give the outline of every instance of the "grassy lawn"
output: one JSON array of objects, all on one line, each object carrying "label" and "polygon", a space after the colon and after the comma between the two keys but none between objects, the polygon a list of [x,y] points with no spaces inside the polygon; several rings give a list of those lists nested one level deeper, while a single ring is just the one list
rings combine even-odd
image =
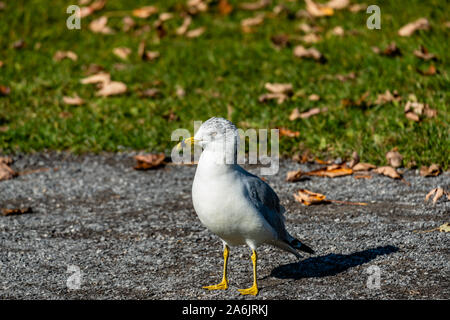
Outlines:
[{"label": "grassy lawn", "polygon": [[[447,170],[449,158],[449,89],[450,29],[443,24],[449,20],[450,4],[440,0],[374,1],[381,9],[381,30],[370,30],[365,26],[368,15],[364,10],[354,14],[347,9],[335,11],[334,16],[311,19],[296,16],[296,12],[306,7],[303,1],[274,1],[267,7],[256,12],[239,9],[237,1],[228,0],[234,10],[228,15],[219,14],[217,1],[210,2],[208,11],[194,15],[189,30],[205,26],[205,32],[195,39],[177,35],[175,31],[183,22],[182,13],[186,2],[170,0],[160,1],[107,1],[106,7],[81,20],[81,30],[68,30],[66,26],[66,7],[78,1],[52,1],[18,0],[6,2],[6,7],[0,13],[0,85],[10,87],[10,93],[0,97],[0,153],[29,152],[44,150],[70,150],[74,152],[117,151],[127,149],[170,152],[174,142],[169,140],[171,131],[178,128],[193,130],[193,120],[205,120],[212,116],[229,117],[238,125],[255,128],[269,128],[282,127],[301,132],[297,138],[281,137],[280,149],[286,156],[309,150],[319,158],[349,157],[355,149],[363,161],[385,165],[385,153],[396,146],[403,156],[405,164],[414,160],[417,165],[439,163]],[[95,85],[84,85],[80,82],[90,64],[100,65],[114,80],[124,82],[128,88],[127,94],[108,97],[97,97]],[[150,4],[157,6],[160,12],[174,12],[174,17],[164,23],[165,37],[153,25],[159,14],[144,19],[133,17],[137,25],[129,32],[122,31],[124,17],[132,14],[132,10]],[[437,116],[416,122],[406,119],[403,107],[411,94],[437,111]],[[267,91],[263,86],[268,82],[293,84],[294,94],[280,105],[275,101],[259,102],[258,97]],[[300,44],[317,48],[327,59],[326,63],[293,57],[293,47]],[[423,17],[428,18],[431,30],[419,30],[409,37],[401,37],[396,33],[403,25]],[[320,27],[321,40],[313,44],[303,43],[300,37],[305,34],[297,28],[302,23]],[[91,32],[88,27],[89,23],[103,15],[109,16],[108,24],[116,33],[110,35]],[[264,22],[249,33],[242,32],[240,21],[253,16],[259,12],[266,12]],[[292,110],[306,111],[314,107],[327,108],[327,111],[306,119],[288,120]],[[376,97],[387,90],[397,90],[403,100],[384,104],[375,104]],[[143,61],[137,54],[139,44],[143,39],[148,50],[160,52],[160,57],[153,61]],[[370,48],[377,46],[383,51],[393,40],[400,49],[403,55],[394,57],[377,54]],[[413,53],[421,44],[440,59],[431,62],[418,59]],[[57,50],[69,50],[78,54],[78,59],[57,61],[52,58]],[[289,34],[290,42],[286,47],[278,48],[271,43],[271,36]],[[85,105],[73,106],[62,103],[62,97],[76,94],[86,101]],[[111,52],[118,47],[129,47],[132,51],[127,60],[122,60]],[[366,92],[370,103],[358,105],[342,103],[343,99],[357,100]],[[161,93],[155,97],[141,97],[141,91],[156,87]],[[433,63],[439,73],[427,77],[417,71],[426,69]],[[345,36],[334,36],[330,32],[335,26],[343,26]],[[355,72],[356,78],[345,81],[336,80],[336,75],[344,75]],[[276,16],[273,7],[283,3],[286,9]],[[19,50],[12,45],[21,38],[26,44]],[[320,100],[311,102],[308,98],[312,94],[320,95]],[[176,93],[181,86],[186,94],[181,97]]]}]

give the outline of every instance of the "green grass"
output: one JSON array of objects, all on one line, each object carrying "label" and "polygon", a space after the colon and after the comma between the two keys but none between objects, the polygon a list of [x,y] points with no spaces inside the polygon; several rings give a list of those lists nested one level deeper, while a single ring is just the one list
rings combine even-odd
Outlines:
[{"label": "green grass", "polygon": [[[238,124],[244,122],[255,128],[283,127],[301,132],[298,138],[281,138],[280,149],[286,156],[309,149],[317,157],[349,157],[355,149],[364,161],[384,165],[386,152],[397,146],[406,163],[414,160],[418,165],[436,163],[448,168],[449,124],[449,29],[444,26],[450,7],[446,1],[375,1],[381,7],[381,30],[366,29],[367,14],[363,11],[355,14],[347,10],[337,11],[332,17],[316,19],[295,18],[295,12],[305,7],[303,1],[285,2],[289,12],[268,18],[250,34],[241,32],[240,21],[256,13],[236,9],[238,1],[229,1],[235,8],[229,16],[218,14],[216,1],[211,3],[209,11],[195,16],[190,29],[205,25],[206,31],[200,38],[188,39],[175,35],[175,29],[183,22],[180,13],[186,1],[108,1],[105,8],[82,20],[82,30],[68,30],[65,25],[68,15],[64,11],[72,1],[55,1],[20,0],[7,2],[7,8],[0,12],[0,59],[5,64],[0,70],[0,84],[11,88],[11,94],[0,98],[0,152],[7,153],[47,150],[69,150],[76,153],[83,152],[117,151],[127,149],[170,152],[175,142],[170,141],[170,132],[179,127],[193,131],[193,120],[205,120],[212,116],[227,116],[227,105],[232,107],[232,121]],[[325,64],[293,58],[292,47],[302,42],[293,41],[291,46],[278,50],[271,44],[270,37],[277,34],[302,35],[296,28],[301,22],[314,23],[323,28],[322,41],[313,45],[329,60]],[[159,40],[155,28],[140,35],[121,31],[123,17],[133,9],[150,4],[157,4],[161,12],[174,12],[176,17],[165,24],[167,35]],[[95,96],[95,85],[82,85],[79,80],[85,76],[85,67],[94,63],[100,65],[110,72],[113,80],[126,82],[128,89],[127,95],[104,98]],[[265,92],[265,82],[292,82],[297,95],[280,105],[275,102],[260,103],[257,98]],[[437,111],[439,116],[416,123],[406,119],[402,108],[411,93]],[[399,102],[362,108],[342,105],[342,99],[356,99],[369,90],[369,101],[375,101],[377,95],[387,90],[397,90],[403,99]],[[440,58],[434,63],[439,73],[433,76],[422,76],[416,68],[425,69],[430,65],[411,54],[421,44]],[[410,37],[402,38],[396,34],[400,27],[421,17],[428,17],[432,28],[428,31],[419,31]],[[109,15],[108,25],[117,30],[114,35],[93,34],[88,28],[88,23],[104,14]],[[329,108],[327,112],[303,120],[289,121],[288,117],[294,108],[304,111],[316,106]],[[160,51],[161,57],[155,61],[141,61],[137,56],[137,46],[143,38],[149,49]],[[370,47],[377,46],[383,49],[394,40],[404,55],[398,57],[386,57],[374,53]],[[64,60],[56,63],[52,58],[56,50],[71,50],[78,54],[78,61]],[[88,102],[81,106],[64,105],[61,97],[76,93]],[[133,52],[125,63],[112,54],[112,49],[120,46],[130,47]],[[163,94],[156,98],[140,98],[138,91],[157,86]],[[327,36],[327,32],[336,26],[343,26],[346,31],[356,31],[343,37]],[[351,72],[357,73],[357,79],[344,82],[333,79],[336,74],[347,74]],[[147,23],[152,27],[155,15],[146,20],[135,18],[138,29]],[[19,39],[26,41],[26,47],[20,50],[11,47]],[[183,87],[187,95],[180,99],[176,94],[176,86]],[[322,98],[312,103],[306,97],[314,93]],[[124,63],[126,67],[120,71],[113,66],[117,63]],[[71,118],[62,118],[60,112],[70,112]],[[272,1],[272,5],[263,11],[269,12],[279,1]],[[177,116],[176,120],[168,121],[170,112]]]}]

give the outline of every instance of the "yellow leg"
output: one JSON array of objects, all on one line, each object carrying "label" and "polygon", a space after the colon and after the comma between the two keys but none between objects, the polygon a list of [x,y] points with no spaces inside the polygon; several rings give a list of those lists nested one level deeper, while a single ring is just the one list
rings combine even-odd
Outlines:
[{"label": "yellow leg", "polygon": [[227,262],[229,254],[229,249],[227,245],[225,245],[223,254],[224,258],[223,277],[222,281],[218,284],[209,286],[205,286],[203,287],[204,289],[213,290],[225,290],[228,288],[227,269]]},{"label": "yellow leg", "polygon": [[245,289],[238,289],[241,294],[244,295],[252,295],[256,296],[258,294],[257,279],[257,254],[255,250],[252,250],[253,254],[252,253],[251,259],[253,263],[253,283],[252,287]]}]

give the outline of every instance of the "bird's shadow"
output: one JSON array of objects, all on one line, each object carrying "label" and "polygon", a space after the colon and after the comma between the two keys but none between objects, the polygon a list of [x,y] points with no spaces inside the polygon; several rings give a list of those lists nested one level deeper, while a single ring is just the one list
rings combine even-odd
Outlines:
[{"label": "bird's shadow", "polygon": [[398,247],[388,245],[386,246],[372,248],[346,255],[344,254],[330,254],[317,257],[313,257],[294,263],[282,265],[274,268],[269,276],[271,276],[282,279],[295,279],[332,276],[345,271],[350,268],[364,264],[374,259],[379,256],[386,255],[399,251]]}]

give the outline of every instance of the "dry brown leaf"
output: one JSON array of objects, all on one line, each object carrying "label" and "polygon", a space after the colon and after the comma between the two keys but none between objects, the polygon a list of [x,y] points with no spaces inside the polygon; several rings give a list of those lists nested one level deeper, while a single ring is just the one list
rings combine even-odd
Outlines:
[{"label": "dry brown leaf", "polygon": [[375,53],[391,57],[399,56],[403,55],[402,54],[400,50],[397,46],[395,42],[391,42],[382,52],[378,47],[372,47],[372,49]]},{"label": "dry brown leaf", "polygon": [[378,168],[374,165],[369,163],[356,163],[352,168],[354,172],[361,171],[368,171]]},{"label": "dry brown leaf", "polygon": [[113,53],[120,58],[124,60],[127,60],[129,55],[131,54],[131,49],[126,47],[118,47],[113,49]]},{"label": "dry brown leaf", "polygon": [[316,49],[312,47],[310,48],[306,48],[300,45],[299,45],[294,48],[293,53],[295,57],[300,58],[309,58],[313,59],[317,61],[324,62],[324,58],[322,54]]},{"label": "dry brown leaf", "polygon": [[2,215],[5,216],[19,215],[24,214],[31,213],[33,212],[31,208],[29,207],[25,207],[27,208],[9,209],[2,209]]},{"label": "dry brown leaf", "polygon": [[353,170],[345,165],[331,165],[324,168],[322,168],[304,173],[305,175],[312,176],[329,177],[331,178],[349,175],[353,174]]},{"label": "dry brown leaf", "polygon": [[187,32],[186,35],[187,38],[195,38],[200,36],[205,32],[206,28],[204,27],[201,27],[194,29]]},{"label": "dry brown leaf", "polygon": [[238,6],[242,9],[251,11],[258,10],[262,9],[267,6],[271,3],[271,0],[261,0],[254,2],[242,3]]},{"label": "dry brown leaf", "polygon": [[440,187],[432,189],[426,196],[425,199],[426,203],[433,195],[433,205],[435,205],[438,200],[446,193],[443,188]]},{"label": "dry brown leaf", "polygon": [[334,14],[334,9],[325,5],[318,4],[311,0],[305,0],[307,13],[308,12],[312,17],[319,17],[330,16]]},{"label": "dry brown leaf", "polygon": [[421,176],[426,177],[434,176],[438,176],[442,171],[441,167],[437,164],[432,164],[431,166],[427,167],[428,166],[423,166],[421,167],[419,172]]},{"label": "dry brown leaf", "polygon": [[133,168],[137,170],[142,170],[153,169],[159,167],[164,164],[165,154],[163,153],[159,153],[161,154],[155,154],[137,155],[134,157],[137,162],[136,166]]},{"label": "dry brown leaf", "polygon": [[310,33],[308,34],[307,34],[302,37],[301,36],[301,41],[305,42],[306,43],[316,43],[320,41],[321,41],[321,37],[318,35],[314,33]]},{"label": "dry brown leaf", "polygon": [[406,36],[411,36],[415,31],[420,30],[426,30],[430,28],[430,26],[429,21],[425,18],[421,18],[404,26],[398,31],[398,35],[405,37]]},{"label": "dry brown leaf", "polygon": [[157,88],[150,88],[141,92],[140,95],[142,97],[146,97],[153,98],[159,96],[161,94],[161,90]]},{"label": "dry brown leaf", "polygon": [[271,37],[271,41],[275,46],[279,48],[283,48],[287,46],[290,42],[289,35],[285,34],[281,34],[279,35],[275,35]]},{"label": "dry brown leaf", "polygon": [[192,20],[191,16],[187,15],[184,19],[182,24],[181,26],[177,28],[176,33],[178,35],[183,35],[187,32],[188,28],[192,22]]},{"label": "dry brown leaf", "polygon": [[312,95],[308,96],[308,99],[311,101],[316,101],[320,100],[320,96],[316,94],[310,94]]},{"label": "dry brown leaf", "polygon": [[79,17],[82,18],[86,17],[97,11],[102,10],[106,3],[106,0],[99,0],[92,3],[92,4],[88,6],[84,6],[80,8]]},{"label": "dry brown leaf", "polygon": [[265,102],[269,100],[277,100],[278,105],[279,104],[282,104],[288,97],[286,94],[282,93],[267,93],[259,96],[259,99],[258,97],[259,102]]},{"label": "dry brown leaf", "polygon": [[188,11],[189,13],[194,15],[201,12],[206,12],[208,9],[208,4],[206,3],[202,0],[189,0],[187,1]]},{"label": "dry brown leaf", "polygon": [[420,121],[420,117],[416,114],[412,112],[406,112],[405,115],[405,117],[409,120],[416,122],[419,122]]},{"label": "dry brown leaf", "polygon": [[0,85],[0,96],[5,96],[9,95],[11,91],[10,87],[2,85]]},{"label": "dry brown leaf", "polygon": [[74,52],[70,51],[56,51],[53,57],[54,60],[56,61],[60,61],[66,58],[70,59],[74,61],[75,61],[79,58],[78,57]]},{"label": "dry brown leaf", "polygon": [[445,223],[441,225],[438,229],[440,232],[450,232],[450,223]]},{"label": "dry brown leaf", "polygon": [[282,93],[287,94],[292,93],[293,89],[293,88],[292,84],[288,83],[266,83],[265,85],[265,89],[272,93]]},{"label": "dry brown leaf", "polygon": [[4,62],[0,60],[0,67],[1,69],[4,65]]},{"label": "dry brown leaf", "polygon": [[72,105],[81,105],[85,103],[85,101],[77,95],[76,95],[72,97],[68,96],[63,96],[63,99],[62,99],[65,104]]},{"label": "dry brown leaf", "polygon": [[328,7],[336,10],[340,10],[345,8],[349,6],[350,2],[350,0],[331,0],[324,4],[325,7]]},{"label": "dry brown leaf", "polygon": [[125,16],[122,21],[123,25],[122,30],[125,32],[127,32],[133,29],[136,25],[136,23],[133,18],[129,16]]},{"label": "dry brown leaf", "polygon": [[438,71],[434,65],[435,64],[431,64],[426,70],[418,69],[418,72],[423,75],[427,76],[431,76],[437,74]]},{"label": "dry brown leaf", "polygon": [[289,129],[280,127],[279,130],[279,136],[282,137],[284,136],[292,138],[297,137],[301,134],[300,133],[299,131],[293,131]]},{"label": "dry brown leaf", "polygon": [[10,157],[6,157],[7,156],[3,157],[0,157],[0,164],[2,163],[8,165],[12,164],[13,163],[13,159]]},{"label": "dry brown leaf", "polygon": [[356,3],[358,4],[354,4],[349,7],[349,11],[353,13],[358,13],[356,12],[362,11],[367,9],[367,5],[366,4],[362,4]]},{"label": "dry brown leaf", "polygon": [[386,90],[385,93],[379,94],[375,102],[375,104],[377,104],[381,105],[386,103],[400,101],[401,99],[401,97],[395,89],[392,94],[389,90]]},{"label": "dry brown leaf", "polygon": [[401,176],[393,167],[389,166],[381,166],[383,167],[378,167],[378,168],[373,170],[373,172],[387,176],[394,179],[399,179],[403,178]]},{"label": "dry brown leaf", "polygon": [[345,32],[343,27],[341,26],[337,26],[335,27],[331,30],[331,34],[335,35],[336,36],[344,36]]},{"label": "dry brown leaf", "polygon": [[132,12],[133,16],[145,19],[158,12],[158,8],[154,6],[146,6],[144,7],[138,8],[133,10]]},{"label": "dry brown leaf", "polygon": [[300,169],[296,171],[290,171],[288,172],[286,177],[286,181],[291,182],[295,182],[299,180],[302,176],[303,173]]},{"label": "dry brown leaf", "polygon": [[14,178],[17,174],[13,169],[12,169],[5,163],[0,162],[0,181],[7,180]]},{"label": "dry brown leaf", "polygon": [[397,168],[402,166],[403,159],[402,155],[398,152],[397,148],[395,148],[387,152],[385,156],[388,162],[388,164],[394,168]]},{"label": "dry brown leaf", "polygon": [[116,81],[110,81],[112,82],[104,83],[102,87],[96,94],[97,96],[101,96],[105,97],[113,95],[117,95],[125,93],[127,91],[127,87],[125,83]]},{"label": "dry brown leaf", "polygon": [[354,178],[357,179],[371,179],[372,177],[372,175],[371,175],[357,174],[359,175],[354,175]]},{"label": "dry brown leaf", "polygon": [[435,109],[431,109],[428,104],[421,103],[416,101],[407,101],[404,108],[405,116],[409,119],[417,122],[421,120],[419,116],[424,115],[429,118],[433,118],[437,115],[437,111]]},{"label": "dry brown leaf", "polygon": [[145,51],[144,58],[142,59],[151,61],[156,59],[160,57],[160,53],[157,51]]},{"label": "dry brown leaf", "polygon": [[303,189],[299,189],[294,195],[295,200],[303,204],[308,206],[314,204],[325,203],[329,202],[326,200],[326,196],[322,194],[309,191],[310,190]]},{"label": "dry brown leaf", "polygon": [[437,59],[436,55],[429,52],[428,49],[421,45],[419,49],[413,51],[413,54],[417,57],[426,61],[431,60],[437,60]]},{"label": "dry brown leaf", "polygon": [[321,32],[324,30],[319,26],[312,26],[306,23],[302,23],[298,25],[297,29],[305,33],[305,34],[312,33],[316,33]]},{"label": "dry brown leaf", "polygon": [[303,119],[306,119],[314,115],[320,114],[321,110],[320,108],[313,108],[305,112],[299,114],[299,117]]},{"label": "dry brown leaf", "polygon": [[231,13],[233,9],[232,5],[226,0],[219,0],[218,8],[221,15],[227,15]]},{"label": "dry brown leaf", "polygon": [[360,159],[360,158],[357,152],[355,150],[352,154],[352,158],[350,162],[349,163],[349,167],[352,168],[357,164],[359,163]]},{"label": "dry brown leaf", "polygon": [[265,16],[264,14],[259,14],[255,16],[241,20],[241,26],[243,31],[245,32],[249,32],[251,31],[251,27],[254,27],[259,25],[263,23]]},{"label": "dry brown leaf", "polygon": [[96,33],[109,34],[113,34],[114,32],[111,28],[107,26],[108,19],[106,16],[102,16],[99,18],[94,20],[89,24],[89,28],[92,32]]},{"label": "dry brown leaf", "polygon": [[110,76],[110,74],[105,72],[101,72],[90,76],[89,76],[80,80],[81,83],[84,84],[93,84],[98,83],[102,84],[107,83],[111,81]]}]

